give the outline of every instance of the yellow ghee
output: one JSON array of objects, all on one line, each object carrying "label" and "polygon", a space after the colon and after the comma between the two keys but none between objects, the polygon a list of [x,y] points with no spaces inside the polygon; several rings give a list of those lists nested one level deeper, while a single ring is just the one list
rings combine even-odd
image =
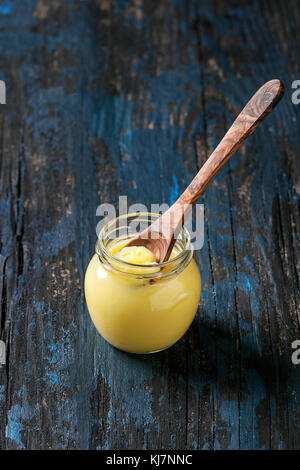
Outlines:
[{"label": "yellow ghee", "polygon": [[154,255],[150,250],[143,246],[132,246],[120,248],[120,245],[111,249],[110,252],[116,255],[116,257],[129,263],[137,264],[141,265],[150,264],[156,263],[156,259]]},{"label": "yellow ghee", "polygon": [[[93,322],[99,333],[112,345],[122,350],[133,353],[148,353],[162,350],[172,345],[183,336],[193,320],[197,310],[201,289],[201,280],[198,268],[193,258],[189,263],[180,273],[171,272],[172,266],[165,267],[164,272],[169,276],[154,279],[141,277],[144,272],[156,274],[160,271],[160,266],[155,261],[154,255],[147,249],[143,247],[123,247],[128,242],[124,241],[114,244],[110,251],[116,260],[126,261],[123,265],[118,267],[119,271],[108,269],[100,260],[96,253],[91,260],[87,269],[85,279],[85,293],[88,309]],[[177,253],[174,248],[171,259],[176,257]],[[154,265],[146,268],[147,265]]]}]

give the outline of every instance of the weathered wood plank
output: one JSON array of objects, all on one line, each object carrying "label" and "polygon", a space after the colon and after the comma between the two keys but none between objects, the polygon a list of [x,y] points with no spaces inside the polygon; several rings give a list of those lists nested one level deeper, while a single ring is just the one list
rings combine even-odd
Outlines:
[{"label": "weathered wood plank", "polygon": [[[217,323],[221,323],[223,332],[229,324],[228,312],[232,318],[231,346],[226,350],[228,338],[223,348],[219,337],[221,355],[227,366],[226,380],[218,410],[224,410],[221,426],[231,440],[230,445],[234,448],[294,448],[299,446],[299,431],[290,415],[290,409],[287,404],[295,394],[299,395],[299,386],[295,380],[295,369],[291,362],[291,343],[299,334],[299,298],[295,291],[295,262],[280,267],[280,245],[284,246],[286,257],[294,260],[294,254],[290,244],[283,239],[291,237],[291,225],[287,210],[288,206],[297,220],[299,216],[299,199],[297,194],[291,199],[294,178],[299,176],[285,168],[283,177],[282,168],[285,157],[280,142],[282,133],[286,136],[295,129],[295,107],[287,97],[283,104],[228,165],[227,176],[219,174],[207,194],[206,204],[209,208],[208,241],[212,246],[214,279],[222,274],[221,283],[216,282],[217,299],[220,294],[220,303],[217,309]],[[206,120],[213,123],[206,126],[213,139],[220,129],[224,132],[236,113],[237,103],[245,102],[247,98],[262,82],[278,75],[290,86],[290,76],[283,66],[284,46],[273,49],[274,41],[264,15],[272,15],[267,6],[262,12],[257,2],[251,7],[233,8],[224,16],[224,8],[220,3],[205,12],[201,34],[203,62],[206,66],[204,71]],[[228,395],[230,403],[235,393],[237,398],[238,416],[233,422],[234,410],[230,404],[224,405],[223,399]],[[227,306],[222,295],[223,288],[233,303],[232,307]],[[286,220],[282,223],[278,201],[287,208],[283,211]],[[229,376],[233,376],[233,392],[228,389]],[[236,341],[238,355],[232,358]],[[292,388],[287,386],[289,379],[293,384]],[[237,431],[237,441],[231,441]],[[276,26],[282,30],[280,19]],[[291,147],[287,137],[286,146]],[[212,139],[210,146],[216,145]],[[229,290],[232,282],[233,292]],[[235,424],[239,429],[232,428]]]}]

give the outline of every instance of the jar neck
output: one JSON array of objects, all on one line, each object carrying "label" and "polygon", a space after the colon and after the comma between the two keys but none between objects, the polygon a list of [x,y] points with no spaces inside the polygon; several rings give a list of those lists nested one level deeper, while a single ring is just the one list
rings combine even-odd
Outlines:
[{"label": "jar neck", "polygon": [[130,278],[143,279],[165,279],[177,275],[185,269],[191,261],[193,254],[193,250],[188,231],[183,227],[176,240],[173,251],[173,258],[165,262],[152,265],[144,265],[128,263],[114,255],[110,251],[116,243],[125,242],[135,237],[138,234],[132,228],[136,229],[137,226],[141,227],[140,231],[159,217],[159,214],[147,213],[136,213],[123,215],[107,223],[102,229],[96,244],[96,252],[101,262],[106,269]]}]

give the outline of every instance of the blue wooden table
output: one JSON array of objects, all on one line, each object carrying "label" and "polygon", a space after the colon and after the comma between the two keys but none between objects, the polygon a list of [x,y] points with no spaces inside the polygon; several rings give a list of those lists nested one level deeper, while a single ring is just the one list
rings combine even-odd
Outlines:
[{"label": "blue wooden table", "polygon": [[[5,449],[300,449],[300,365],[292,364],[292,343],[299,338],[299,237],[300,153],[299,124],[300,105],[292,103],[293,81],[300,78],[300,2],[285,0],[272,1],[90,0],[2,0],[0,6],[0,79],[6,83],[7,105],[0,105],[0,249],[1,347],[5,347],[0,366],[0,448]],[[203,281],[203,291],[196,319],[183,339],[170,349],[150,357],[129,355],[112,348],[98,335],[88,315],[83,292],[84,271],[94,251],[98,205],[107,202],[117,204],[119,195],[128,195],[128,203],[173,203],[218,143],[236,115],[260,85],[271,78],[282,78],[287,94],[274,112],[217,175],[200,202],[205,204],[205,239],[203,249],[196,253]]]}]

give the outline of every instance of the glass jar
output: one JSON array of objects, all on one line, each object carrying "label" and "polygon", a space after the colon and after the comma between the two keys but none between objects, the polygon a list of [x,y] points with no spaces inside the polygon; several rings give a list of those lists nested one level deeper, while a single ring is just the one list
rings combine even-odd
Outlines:
[{"label": "glass jar", "polygon": [[197,266],[193,258],[193,251],[188,231],[183,227],[176,242],[170,259],[166,262],[152,265],[140,265],[128,263],[116,257],[111,252],[116,245],[121,243],[125,244],[136,235],[137,227],[141,232],[160,215],[151,213],[136,213],[124,215],[113,220],[104,226],[100,233],[96,246],[96,251],[87,268],[85,278],[85,293],[88,309],[92,320],[99,333],[111,344],[117,348],[132,353],[151,353],[160,351],[169,347],[181,338],[189,327],[195,316],[200,298],[201,286],[201,277]]}]

